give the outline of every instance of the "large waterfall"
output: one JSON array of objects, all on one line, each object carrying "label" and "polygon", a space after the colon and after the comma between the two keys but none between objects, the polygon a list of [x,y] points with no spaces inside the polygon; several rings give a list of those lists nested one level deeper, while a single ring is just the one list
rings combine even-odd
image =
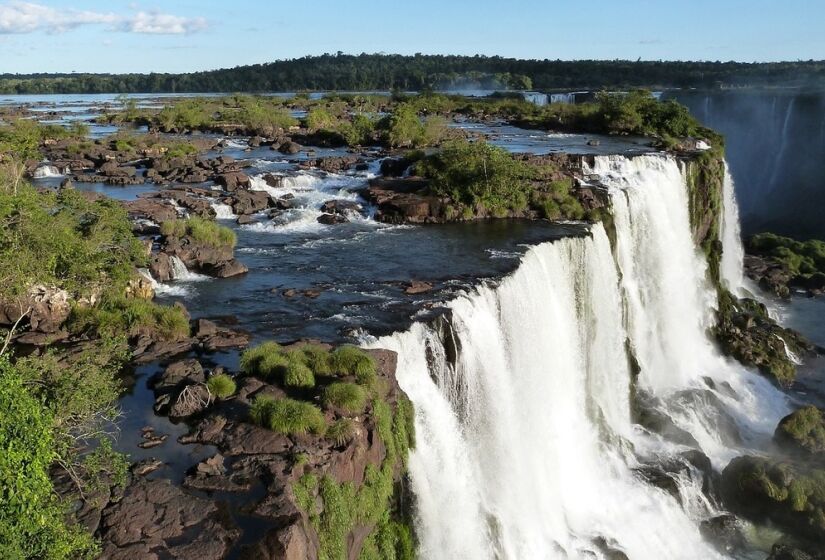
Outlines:
[{"label": "large waterfall", "polygon": [[[417,446],[408,464],[414,490],[421,559],[484,559],[606,558],[615,549],[633,559],[719,558],[720,554],[702,539],[698,523],[719,513],[701,492],[701,476],[683,457],[686,450],[699,449],[718,470],[742,450],[765,440],[787,407],[783,397],[768,382],[719,356],[707,335],[714,299],[704,279],[706,265],[691,239],[684,176],[676,159],[653,154],[635,158],[599,157],[590,171],[600,175],[612,198],[617,236],[613,248],[601,224],[593,227],[589,236],[542,244],[528,251],[518,269],[497,285],[484,285],[450,303],[450,314],[431,325],[419,324],[375,343],[399,352],[398,381],[416,405]],[[680,499],[649,482],[644,469],[673,463],[684,465],[674,476]],[[633,422],[636,407],[643,407],[669,426],[662,437]]]}]

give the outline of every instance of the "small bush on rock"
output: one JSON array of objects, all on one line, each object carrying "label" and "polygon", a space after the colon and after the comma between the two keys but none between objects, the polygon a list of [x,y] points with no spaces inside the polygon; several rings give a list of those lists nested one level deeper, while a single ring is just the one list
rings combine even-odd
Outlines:
[{"label": "small bush on rock", "polygon": [[289,387],[304,388],[310,388],[315,386],[315,377],[311,369],[304,364],[302,354],[294,357],[291,356],[287,357],[287,365],[285,366],[283,382],[285,386]]},{"label": "small bush on rock", "polygon": [[269,341],[254,347],[246,349],[241,355],[240,361],[240,365],[242,372],[248,375],[257,375],[263,378],[269,378],[281,371],[285,367],[287,362],[282,352],[282,348],[277,342]]}]

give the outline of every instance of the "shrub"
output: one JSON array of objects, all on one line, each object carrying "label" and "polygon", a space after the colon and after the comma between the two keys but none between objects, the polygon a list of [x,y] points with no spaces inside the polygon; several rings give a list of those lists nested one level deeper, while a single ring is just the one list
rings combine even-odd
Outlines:
[{"label": "shrub", "polygon": [[306,388],[310,388],[315,386],[315,378],[312,370],[303,363],[301,355],[300,360],[298,357],[294,358],[289,357],[284,372],[283,382],[285,386],[289,387]]},{"label": "shrub", "polygon": [[340,374],[355,376],[359,384],[371,386],[375,378],[377,370],[377,365],[373,357],[358,347],[351,345],[344,345],[332,352],[330,356],[330,365],[332,370]]},{"label": "shrub", "polygon": [[359,146],[372,144],[374,141],[374,135],[376,124],[374,120],[364,115],[354,115],[350,122],[342,124],[339,128],[339,132],[350,146]]},{"label": "shrub", "polygon": [[279,433],[287,435],[299,435],[309,433],[320,435],[324,433],[326,428],[326,421],[320,409],[310,403],[287,398],[277,399],[262,396],[255,399],[250,411],[250,418],[256,423]]},{"label": "shrub", "polygon": [[310,110],[307,115],[305,121],[306,127],[312,132],[323,129],[332,130],[336,130],[340,124],[337,118],[324,108],[317,107]]},{"label": "shrub", "polygon": [[425,128],[414,108],[410,104],[402,103],[397,106],[390,116],[383,120],[382,125],[384,132],[384,140],[390,147],[416,147],[423,146],[426,142],[426,133]]},{"label": "shrub", "polygon": [[330,426],[326,433],[326,437],[332,441],[338,446],[343,446],[350,442],[354,439],[357,432],[357,425],[352,419],[344,418],[336,421]]},{"label": "shrub", "polygon": [[0,356],[0,431],[0,486],[2,493],[0,504],[0,556],[4,558],[51,558],[60,559],[86,556],[94,549],[91,537],[78,528],[67,525],[65,508],[56,500],[48,470],[57,458],[52,432],[53,417],[40,400],[31,395],[19,372],[10,364],[7,358]]},{"label": "shrub", "polygon": [[334,407],[339,408],[349,413],[358,413],[362,412],[366,403],[367,396],[365,390],[357,384],[344,382],[339,382],[331,384],[324,389],[322,401],[326,407]]},{"label": "shrub", "polygon": [[233,378],[225,374],[218,374],[210,377],[207,381],[207,387],[213,396],[223,399],[232,396],[236,390],[236,384]]}]

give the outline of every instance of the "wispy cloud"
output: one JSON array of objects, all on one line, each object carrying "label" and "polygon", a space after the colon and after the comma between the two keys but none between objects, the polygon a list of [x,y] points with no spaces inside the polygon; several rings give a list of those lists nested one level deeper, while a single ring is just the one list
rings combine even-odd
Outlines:
[{"label": "wispy cloud", "polygon": [[152,11],[146,12],[140,11],[134,14],[124,15],[100,12],[58,9],[36,3],[17,1],[0,3],[0,34],[22,34],[43,31],[51,33],[62,33],[86,25],[105,25],[108,30],[134,33],[153,34],[171,34],[178,35],[194,33],[206,29],[209,23],[202,17],[191,18]]}]

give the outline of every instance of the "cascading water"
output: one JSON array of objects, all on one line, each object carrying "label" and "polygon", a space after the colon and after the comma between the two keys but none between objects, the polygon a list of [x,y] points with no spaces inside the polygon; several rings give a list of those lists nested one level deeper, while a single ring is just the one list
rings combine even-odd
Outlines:
[{"label": "cascading water", "polygon": [[[451,302],[448,318],[379,340],[376,345],[399,352],[398,381],[416,405],[418,444],[408,463],[416,497],[420,556],[426,559],[471,559],[606,558],[610,549],[622,550],[631,559],[719,558],[719,554],[701,538],[697,522],[716,513],[703,496],[697,479],[689,474],[678,477],[679,501],[636,473],[641,465],[679,459],[679,453],[691,447],[701,448],[718,468],[750,443],[766,438],[787,408],[783,398],[769,383],[720,357],[706,334],[713,299],[704,279],[706,265],[692,243],[688,216],[686,186],[679,164],[667,156],[597,158],[591,171],[600,175],[612,198],[617,239],[612,250],[603,226],[593,226],[591,236],[542,244],[529,250],[518,269],[496,287],[484,286]],[[687,446],[650,433],[631,421],[634,392],[646,395],[659,414],[668,418],[694,442]],[[633,383],[628,348],[639,365],[638,379]]]},{"label": "cascading water", "polygon": [[725,168],[723,187],[723,210],[720,229],[723,248],[720,267],[721,280],[726,283],[728,289],[736,295],[743,295],[745,282],[744,275],[744,248],[742,242],[738,206],[736,198],[733,178],[726,163]]},{"label": "cascading water", "polygon": [[179,281],[200,281],[208,278],[206,276],[189,271],[185,264],[176,256],[170,256],[171,270],[172,279]]}]

